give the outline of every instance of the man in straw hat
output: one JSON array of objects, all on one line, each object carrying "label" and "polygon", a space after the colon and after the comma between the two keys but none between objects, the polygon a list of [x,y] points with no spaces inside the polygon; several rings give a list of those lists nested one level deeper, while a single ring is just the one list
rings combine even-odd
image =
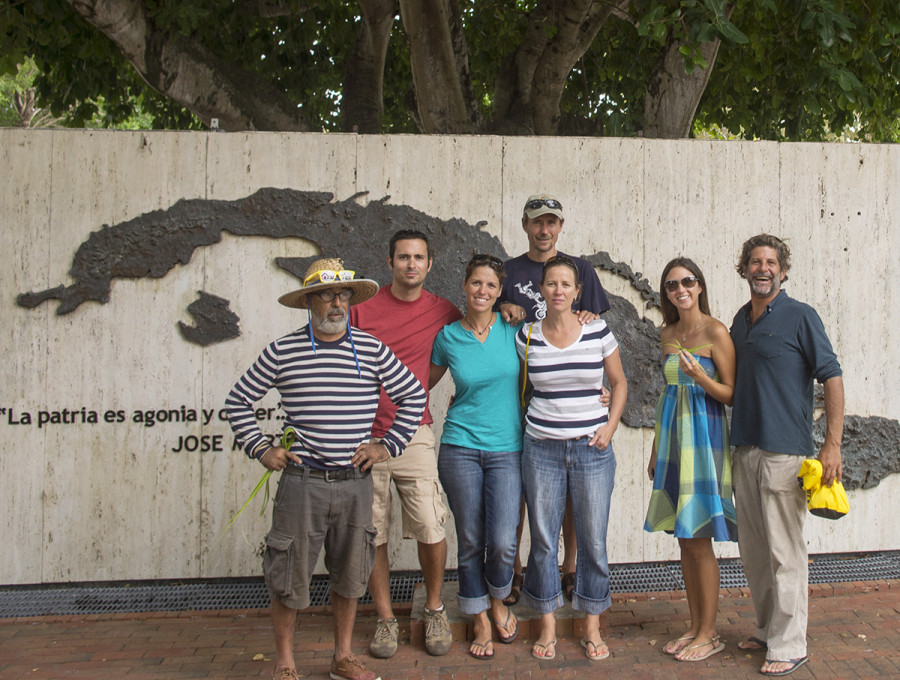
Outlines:
[{"label": "man in straw hat", "polygon": [[[349,326],[349,307],[373,296],[379,288],[375,280],[359,279],[337,259],[319,259],[309,266],[301,288],[278,298],[282,305],[308,310],[308,325],[270,343],[234,386],[226,401],[230,423],[242,448],[271,471],[282,471],[274,504],[271,532],[267,533],[263,569],[270,596],[277,655],[274,680],[298,679],[292,651],[297,610],[309,607],[309,582],[323,544],[330,579],[335,641],[330,677],[357,680],[376,680],[376,676],[351,654],[351,640],[358,598],[364,594],[375,557],[375,530],[372,524],[373,485],[370,473],[372,465],[400,455],[418,428],[425,408],[426,393],[419,381],[379,339]],[[285,428],[291,428],[295,439],[289,448],[270,444],[257,425],[252,405],[274,387],[279,391],[286,417]],[[382,387],[398,409],[391,426],[378,443],[369,441]]]}]

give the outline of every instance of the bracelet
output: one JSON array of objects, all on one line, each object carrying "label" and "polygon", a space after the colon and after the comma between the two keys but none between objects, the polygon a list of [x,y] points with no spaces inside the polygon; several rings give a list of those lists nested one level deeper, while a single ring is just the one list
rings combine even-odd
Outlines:
[{"label": "bracelet", "polygon": [[[259,460],[271,449],[273,448],[267,441],[263,441],[254,448],[251,454],[254,459]],[[261,453],[257,453],[262,447],[266,447]]]}]

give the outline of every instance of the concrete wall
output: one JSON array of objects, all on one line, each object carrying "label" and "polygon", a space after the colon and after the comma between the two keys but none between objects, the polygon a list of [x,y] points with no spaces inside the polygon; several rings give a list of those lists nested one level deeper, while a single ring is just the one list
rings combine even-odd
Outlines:
[{"label": "concrete wall", "polygon": [[[764,230],[790,238],[795,258],[788,291],[818,308],[844,367],[848,414],[900,418],[900,365],[891,351],[900,344],[900,192],[900,146],[883,146],[593,139],[116,132],[0,130],[0,158],[6,179],[0,187],[0,315],[0,347],[4,356],[0,378],[0,510],[2,517],[0,584],[127,579],[219,577],[260,574],[258,551],[268,524],[255,502],[228,533],[221,533],[264,470],[232,448],[230,429],[217,415],[229,387],[268,341],[303,324],[303,313],[278,306],[276,297],[297,287],[297,280],[273,261],[316,254],[314,238],[223,237],[221,242],[194,250],[162,277],[115,278],[107,303],[85,302],[70,314],[57,315],[53,300],[28,310],[16,304],[17,294],[68,284],[74,254],[91,233],[156,210],[167,210],[180,199],[238,200],[266,187],[333,193],[337,202],[363,191],[359,205],[384,197],[447,222],[457,218],[499,238],[509,255],[527,248],[519,217],[525,196],[539,189],[554,192],[564,201],[567,218],[559,246],[568,252],[587,255],[602,251],[647,277],[655,288],[663,264],[680,253],[692,257],[706,273],[713,313],[727,323],[749,295],[733,264],[743,239]],[[610,532],[609,558],[616,563],[677,558],[674,539],[641,531],[650,486],[645,471],[652,431],[622,427],[614,442],[619,463]],[[813,553],[898,548],[897,533],[885,510],[900,493],[900,475],[891,474],[874,488],[850,492],[851,514],[837,523],[810,518],[807,534]],[[223,297],[240,319],[241,337],[203,347],[184,341],[175,323],[195,323],[185,310],[201,290]],[[601,270],[603,286],[631,301],[642,316],[661,322],[626,279]],[[416,569],[415,548],[395,534],[391,543],[393,569]],[[197,422],[135,423],[135,413],[182,409]],[[369,242],[362,227],[340,237],[386,256],[387,242]],[[438,433],[452,386],[444,383],[432,395]],[[218,436],[207,451],[175,451],[186,437]],[[736,556],[736,546],[717,546],[722,556]],[[453,531],[451,525],[451,566],[455,566]],[[263,429],[278,431],[273,419]]]}]

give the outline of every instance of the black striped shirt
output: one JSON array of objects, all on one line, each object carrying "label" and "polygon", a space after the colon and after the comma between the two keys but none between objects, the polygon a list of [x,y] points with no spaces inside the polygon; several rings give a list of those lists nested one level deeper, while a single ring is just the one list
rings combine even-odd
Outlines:
[{"label": "black striped shirt", "polygon": [[426,402],[426,393],[419,381],[382,342],[362,331],[353,328],[352,336],[359,362],[359,373],[348,333],[334,343],[316,340],[314,352],[307,326],[270,343],[235,384],[225,402],[229,421],[239,443],[249,456],[266,440],[254,416],[253,405],[273,387],[278,390],[286,417],[285,425],[294,426],[298,436],[291,450],[307,465],[318,468],[349,467],[356,448],[370,439],[381,386],[398,408],[396,419],[381,441],[393,457],[401,454],[421,422]]}]

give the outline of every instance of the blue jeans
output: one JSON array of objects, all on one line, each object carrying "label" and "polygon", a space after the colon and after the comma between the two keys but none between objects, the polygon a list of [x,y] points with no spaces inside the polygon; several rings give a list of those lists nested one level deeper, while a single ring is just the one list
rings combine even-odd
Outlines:
[{"label": "blue jeans", "polygon": [[568,493],[572,499],[578,555],[572,608],[591,614],[600,614],[609,608],[611,602],[608,559],[606,548],[607,529],[616,465],[615,456],[611,445],[603,451],[589,445],[588,436],[573,440],[539,440],[526,434],[524,440],[522,476],[531,534],[531,549],[521,596],[523,601],[541,614],[552,612],[563,604],[558,565],[559,537]]},{"label": "blue jeans", "polygon": [[472,615],[486,611],[490,605],[490,598],[503,599],[510,594],[516,548],[516,532],[522,493],[520,452],[494,452],[477,450],[441,443],[438,461],[439,478],[447,495],[454,518],[457,535],[459,589],[458,602],[461,613]]}]

